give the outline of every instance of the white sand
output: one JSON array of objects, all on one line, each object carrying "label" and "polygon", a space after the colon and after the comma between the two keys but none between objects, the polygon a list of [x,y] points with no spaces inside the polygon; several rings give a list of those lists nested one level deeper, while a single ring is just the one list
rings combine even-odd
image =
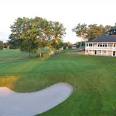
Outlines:
[{"label": "white sand", "polygon": [[17,93],[5,87],[1,87],[0,90],[0,116],[34,116],[34,115],[42,113],[47,111],[53,108],[67,99],[71,94],[73,90],[72,86],[68,84],[64,83],[59,83],[54,85],[53,85],[47,88],[37,92],[27,93]]}]

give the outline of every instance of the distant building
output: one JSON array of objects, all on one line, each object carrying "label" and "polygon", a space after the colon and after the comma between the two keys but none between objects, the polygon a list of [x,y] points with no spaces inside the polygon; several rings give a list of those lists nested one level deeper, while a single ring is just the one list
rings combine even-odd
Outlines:
[{"label": "distant building", "polygon": [[76,49],[85,50],[85,42],[89,40],[87,39],[81,38],[81,41],[76,42],[78,43],[72,44],[72,49]]},{"label": "distant building", "polygon": [[72,47],[72,49],[77,49],[77,44],[73,44]]},{"label": "distant building", "polygon": [[85,54],[91,55],[95,55],[110,56],[116,56],[116,34],[112,34],[114,35],[106,35],[99,37],[94,40],[89,41],[85,43]]}]

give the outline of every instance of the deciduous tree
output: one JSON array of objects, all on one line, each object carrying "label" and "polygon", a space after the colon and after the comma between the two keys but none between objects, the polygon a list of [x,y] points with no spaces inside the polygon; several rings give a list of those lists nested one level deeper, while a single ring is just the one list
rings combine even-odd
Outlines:
[{"label": "deciduous tree", "polygon": [[55,47],[53,48],[58,49],[60,47],[61,43],[62,36],[65,34],[65,29],[61,23],[57,22],[55,22],[49,21],[40,17],[31,18],[27,18],[23,17],[25,18],[18,18],[11,27],[11,29],[10,42],[16,44],[14,45],[18,44],[20,49],[23,51],[25,51],[29,52],[29,55],[32,52],[37,52],[38,48],[40,52],[40,57],[41,55],[41,48],[48,47],[46,46]]}]

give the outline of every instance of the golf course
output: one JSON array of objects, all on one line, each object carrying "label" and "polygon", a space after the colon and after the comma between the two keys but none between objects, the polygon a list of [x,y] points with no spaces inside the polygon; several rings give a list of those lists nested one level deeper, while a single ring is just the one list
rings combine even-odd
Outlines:
[{"label": "golf course", "polygon": [[30,57],[29,54],[25,52],[21,52],[21,51],[17,49],[18,50],[4,50],[0,51],[0,87],[7,87],[12,90],[16,92],[34,92],[45,88],[56,83],[65,82],[63,83],[68,83],[73,86],[74,91],[72,95],[67,100],[51,110],[40,115],[43,116],[116,116],[116,57],[90,56],[80,55],[76,52],[72,52],[71,50],[66,50],[59,54],[54,55],[50,57],[45,57],[43,58],[35,57],[32,53]]}]

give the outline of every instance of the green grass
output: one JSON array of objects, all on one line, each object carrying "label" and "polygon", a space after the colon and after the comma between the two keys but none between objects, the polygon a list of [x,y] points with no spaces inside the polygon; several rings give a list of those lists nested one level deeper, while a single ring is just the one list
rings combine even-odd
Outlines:
[{"label": "green grass", "polygon": [[70,52],[60,53],[62,54],[49,58],[49,59],[31,58],[28,57],[28,54],[24,53],[22,53],[18,50],[7,50],[5,51],[0,51],[0,86],[7,86],[12,89],[16,91],[22,92],[29,91],[35,91],[46,87],[52,84],[59,82],[65,82],[69,83],[74,87],[74,91],[72,96],[66,101],[55,108],[45,113],[41,114],[41,116],[116,116],[116,58],[110,57],[101,57],[89,56],[79,55],[75,53],[71,54]]}]

